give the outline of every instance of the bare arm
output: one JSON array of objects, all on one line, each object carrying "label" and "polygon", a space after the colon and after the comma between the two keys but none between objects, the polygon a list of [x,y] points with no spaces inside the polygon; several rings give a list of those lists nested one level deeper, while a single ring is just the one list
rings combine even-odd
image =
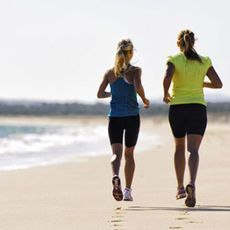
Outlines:
[{"label": "bare arm", "polygon": [[105,91],[108,84],[109,84],[108,77],[108,71],[104,76],[102,81],[99,87],[97,94],[97,98],[107,98],[111,96],[111,94],[112,93],[108,92]]},{"label": "bare arm", "polygon": [[163,85],[164,95],[163,100],[165,103],[169,103],[171,100],[171,95],[169,94],[169,90],[171,83],[172,79],[175,69],[174,65],[170,62],[169,63],[168,61],[166,70],[165,75],[163,81]]},{"label": "bare arm", "polygon": [[223,85],[220,79],[213,66],[211,66],[208,70],[206,76],[207,74],[208,79],[209,77],[210,82],[205,82],[203,83],[203,87],[210,88],[222,88]]},{"label": "bare arm", "polygon": [[141,98],[144,105],[144,108],[148,108],[150,104],[149,100],[145,97],[145,93],[141,80],[141,70],[139,67],[136,71],[134,78],[134,86],[137,93],[140,97]]}]

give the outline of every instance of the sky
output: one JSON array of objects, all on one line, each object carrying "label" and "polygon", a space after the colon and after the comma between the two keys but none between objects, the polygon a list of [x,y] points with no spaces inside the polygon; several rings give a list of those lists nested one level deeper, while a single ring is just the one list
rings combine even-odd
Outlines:
[{"label": "sky", "polygon": [[131,63],[142,68],[142,81],[148,98],[153,100],[162,97],[162,79],[164,74],[167,57],[178,52],[176,41],[178,33],[183,29],[189,29],[193,31],[197,39],[195,46],[198,53],[211,58],[213,65],[223,82],[224,86],[221,90],[205,90],[205,93],[218,97],[222,95],[230,95],[230,77],[228,71],[228,67],[230,60],[230,27],[229,0],[197,0],[191,1],[173,0],[36,0],[0,0],[0,7],[0,95],[0,99],[20,99],[58,101],[76,101],[90,103],[99,102],[100,100],[95,97],[100,83],[106,70],[113,67],[117,43],[124,38],[131,38],[135,47],[135,53]]}]

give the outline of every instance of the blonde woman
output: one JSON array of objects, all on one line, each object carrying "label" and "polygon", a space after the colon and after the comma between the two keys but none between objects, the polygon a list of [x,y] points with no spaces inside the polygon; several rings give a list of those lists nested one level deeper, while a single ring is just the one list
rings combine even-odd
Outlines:
[{"label": "blonde woman", "polygon": [[[145,96],[144,88],[143,88],[141,80],[141,70],[139,67],[131,65],[130,62],[133,56],[133,45],[130,39],[123,39],[118,44],[115,60],[115,64],[113,68],[109,69],[105,74],[98,90],[97,97],[100,98],[106,98],[111,96],[108,130],[110,142],[112,150],[112,157],[111,162],[113,178],[112,177],[113,191],[113,196],[115,200],[119,201],[123,200],[132,201],[133,199],[131,192],[131,187],[135,168],[134,151],[137,141],[140,127],[139,106],[137,100],[137,94],[140,96],[145,108],[149,108],[149,101]],[[124,148],[125,162],[125,166],[124,170],[125,174],[125,188],[123,193],[121,186],[121,181],[119,175],[120,163],[122,158],[123,148],[123,134],[124,136],[125,144]],[[110,85],[110,92],[105,91],[108,85]]]},{"label": "blonde woman", "polygon": [[[181,52],[168,58],[167,67],[163,83],[164,93],[163,101],[170,104],[169,113],[169,121],[175,141],[175,149],[174,162],[177,180],[177,190],[176,199],[186,198],[185,203],[187,207],[194,207],[196,203],[195,185],[198,168],[199,158],[199,148],[206,128],[207,120],[206,101],[205,103],[203,88],[222,88],[222,83],[211,62],[210,58],[199,55],[194,48],[195,41],[195,37],[193,32],[189,30],[182,30],[178,36],[177,44]],[[184,186],[185,158],[185,137],[187,140],[187,149],[189,153],[188,164],[190,176],[190,180],[185,189]],[[169,90],[171,82],[173,83],[172,92],[172,97],[169,93]],[[206,75],[210,81],[203,81]]]}]

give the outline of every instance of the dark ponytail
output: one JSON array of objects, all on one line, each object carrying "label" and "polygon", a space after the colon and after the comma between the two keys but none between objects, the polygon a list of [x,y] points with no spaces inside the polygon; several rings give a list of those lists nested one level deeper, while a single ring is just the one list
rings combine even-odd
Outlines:
[{"label": "dark ponytail", "polygon": [[194,48],[195,39],[194,37],[194,33],[192,31],[188,30],[184,30],[179,33],[177,43],[182,52],[184,53],[187,59],[199,61],[201,63],[202,63],[202,59],[201,58],[198,54]]}]

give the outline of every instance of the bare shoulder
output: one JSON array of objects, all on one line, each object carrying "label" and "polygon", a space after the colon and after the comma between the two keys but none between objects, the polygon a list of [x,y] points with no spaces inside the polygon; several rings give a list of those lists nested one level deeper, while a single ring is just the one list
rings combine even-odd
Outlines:
[{"label": "bare shoulder", "polygon": [[133,71],[141,71],[141,67],[137,66],[133,66],[132,64],[131,69]]},{"label": "bare shoulder", "polygon": [[131,74],[135,76],[133,77],[140,77],[142,72],[142,69],[138,66],[132,66],[131,70],[129,70],[133,73]]},{"label": "bare shoulder", "polygon": [[110,69],[106,70],[106,71],[104,75],[104,78],[107,78],[109,80],[112,76],[113,78],[114,74],[113,69]]},{"label": "bare shoulder", "polygon": [[141,73],[141,68],[140,67],[131,65],[128,69],[127,73],[138,74],[136,73]]},{"label": "bare shoulder", "polygon": [[140,80],[141,74],[141,69],[140,67],[131,65],[126,73],[126,79],[131,83],[133,83]]},{"label": "bare shoulder", "polygon": [[116,78],[114,73],[113,68],[109,69],[108,69],[105,74],[104,76],[104,80],[105,79],[110,83],[114,82],[117,78]]},{"label": "bare shoulder", "polygon": [[105,76],[109,76],[109,75],[113,74],[113,69],[108,69],[107,71],[106,69]]}]

